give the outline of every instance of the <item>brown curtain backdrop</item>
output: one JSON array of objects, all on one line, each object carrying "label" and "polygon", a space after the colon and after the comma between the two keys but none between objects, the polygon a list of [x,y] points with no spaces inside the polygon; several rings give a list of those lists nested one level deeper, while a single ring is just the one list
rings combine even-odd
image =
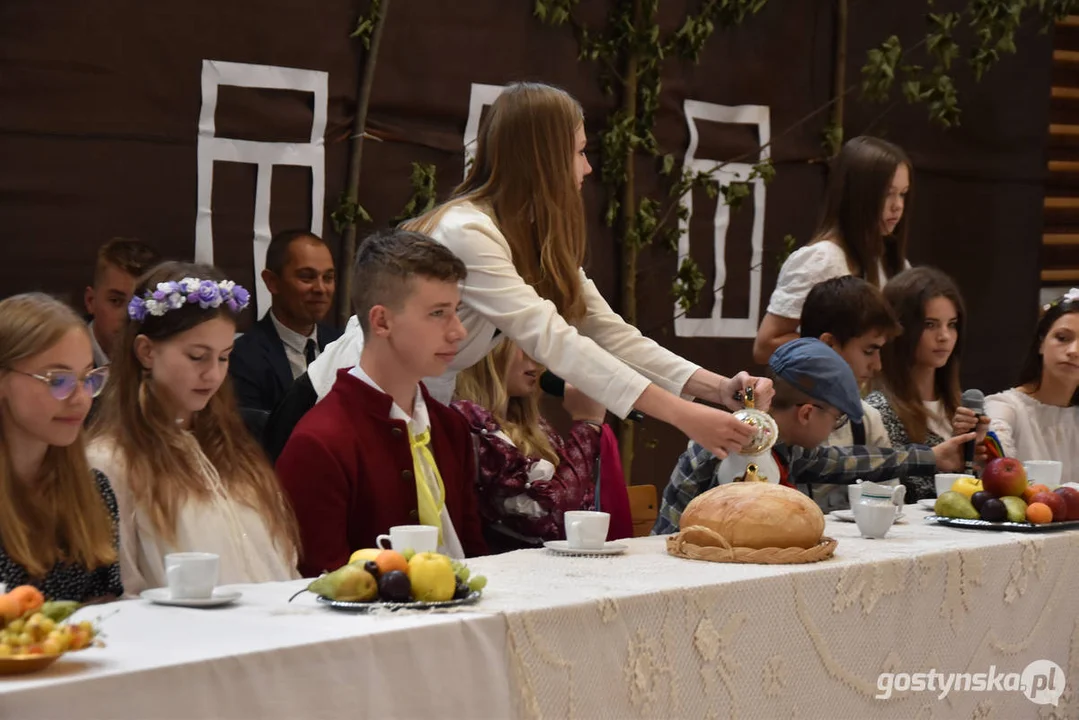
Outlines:
[{"label": "brown curtain backdrop", "polygon": [[[324,234],[338,253],[341,245],[329,218],[346,183],[350,128],[363,49],[347,36],[368,3],[348,0],[196,2],[114,0],[5,0],[0,15],[0,296],[37,288],[76,299],[90,279],[95,248],[109,236],[141,236],[172,258],[191,258],[195,243],[197,146],[202,60],[231,61],[326,71],[330,76],[325,178]],[[964,386],[996,391],[1012,382],[1035,319],[1052,38],[1029,26],[1020,33],[1018,56],[1006,56],[979,85],[958,71],[963,126],[948,132],[929,124],[924,106],[865,106],[853,94],[847,105],[846,136],[877,133],[903,145],[915,164],[910,253],[913,263],[938,265],[959,280],[971,314],[963,364]],[[540,25],[527,0],[475,0],[457,3],[415,1],[393,5],[382,43],[370,112],[370,127],[390,140],[365,145],[361,200],[380,227],[400,213],[411,192],[408,181],[411,161],[437,163],[440,194],[445,195],[462,176],[464,132],[472,83],[502,84],[523,78],[559,84],[583,102],[593,165],[598,167],[596,136],[617,101],[601,93],[596,65],[579,62],[571,30]],[[810,0],[796,3],[773,2],[739,28],[716,33],[698,64],[667,62],[655,136],[680,161],[689,140],[682,109],[685,99],[728,105],[769,105],[777,177],[767,190],[761,312],[774,285],[782,239],[788,232],[804,243],[813,231],[827,176],[820,140],[829,115],[823,112],[792,132],[782,131],[831,98],[834,56],[834,2]],[[675,338],[670,286],[677,258],[656,246],[640,256],[640,328],[678,353],[724,374],[751,367],[751,339]],[[303,141],[311,125],[311,94],[222,87],[216,116],[218,136],[270,141]],[[251,248],[256,173],[253,165],[218,162],[214,173],[213,216],[215,259],[236,281],[251,287],[255,278]],[[851,3],[848,79],[856,84],[866,50],[894,33],[910,44],[924,32],[923,3]],[[584,187],[591,226],[590,273],[617,310],[620,283],[614,233],[602,223],[605,199],[596,174]],[[733,219],[728,241],[725,315],[748,313],[749,238],[755,209],[751,200]],[[272,185],[271,230],[309,223],[311,175],[306,168],[276,167]],[[637,482],[664,483],[686,438],[651,420],[643,425],[633,474]],[[752,147],[757,137],[742,127],[701,122],[700,158],[729,159]],[[711,284],[711,222],[714,202],[698,194],[691,231],[691,244]],[[652,162],[642,159],[637,169],[641,191],[658,191],[661,181]],[[691,2],[663,2],[662,28],[676,27]],[[587,22],[602,22],[610,1],[583,2],[579,12]],[[712,300],[706,297],[689,316],[708,316]]]}]

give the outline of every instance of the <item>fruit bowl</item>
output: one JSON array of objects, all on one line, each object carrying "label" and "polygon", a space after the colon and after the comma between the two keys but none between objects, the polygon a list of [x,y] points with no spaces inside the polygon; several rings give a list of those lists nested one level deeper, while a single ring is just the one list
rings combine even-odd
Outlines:
[{"label": "fruit bowl", "polygon": [[4,676],[28,674],[40,671],[50,666],[62,657],[75,652],[80,652],[87,648],[81,648],[77,650],[69,650],[61,653],[51,654],[28,654],[0,657],[0,676]]},{"label": "fruit bowl", "polygon": [[315,579],[292,598],[305,591],[315,594],[318,602],[335,609],[356,612],[367,612],[374,609],[394,611],[403,609],[426,610],[472,604],[478,600],[486,584],[486,577],[475,575],[461,562],[436,552],[415,553],[409,550],[399,552],[392,550],[363,549],[354,552],[348,564]]},{"label": "fruit bowl", "polygon": [[379,610],[391,612],[402,610],[414,610],[421,611],[442,609],[474,604],[483,596],[481,592],[473,591],[463,598],[439,602],[423,602],[419,601],[407,602],[386,602],[382,601],[366,602],[336,600],[320,595],[316,597],[316,601],[337,610],[358,613],[367,613]]}]

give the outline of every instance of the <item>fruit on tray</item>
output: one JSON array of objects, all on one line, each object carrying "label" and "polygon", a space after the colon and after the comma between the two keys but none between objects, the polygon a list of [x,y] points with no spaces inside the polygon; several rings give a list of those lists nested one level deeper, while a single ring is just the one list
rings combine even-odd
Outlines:
[{"label": "fruit on tray", "polygon": [[69,651],[80,650],[92,645],[98,635],[93,623],[86,621],[75,624],[61,624],[81,606],[75,601],[45,601],[40,591],[31,586],[19,586],[0,597],[0,658],[40,655],[56,655]]},{"label": "fruit on tray", "polygon": [[983,504],[988,500],[995,498],[992,494],[982,490],[974,493],[970,498],[971,502],[975,509],[981,512]]},{"label": "fruit on tray", "polygon": [[1029,504],[1033,496],[1041,492],[1050,492],[1050,488],[1048,486],[1039,483],[1030,485],[1025,489],[1022,495],[1023,499]]},{"label": "fruit on tray", "polygon": [[934,512],[941,517],[965,519],[979,519],[979,514],[967,496],[956,491],[947,491],[939,496],[934,506]]},{"label": "fruit on tray", "polygon": [[1022,498],[1013,496],[1005,496],[1000,499],[1006,507],[1007,513],[1007,520],[1011,522],[1026,522],[1027,503]]},{"label": "fruit on tray", "polygon": [[387,549],[380,552],[374,561],[376,564],[380,575],[394,571],[399,571],[408,574],[409,562],[401,553],[394,550]]},{"label": "fruit on tray", "polygon": [[951,491],[964,495],[968,499],[972,499],[975,494],[984,490],[983,482],[972,476],[963,476],[956,479],[951,487]]},{"label": "fruit on tray", "polygon": [[1028,485],[1027,475],[1022,463],[1014,458],[996,458],[987,464],[982,474],[982,489],[997,497],[1008,496],[1022,496]]},{"label": "fruit on tray", "polygon": [[457,577],[449,557],[436,553],[417,553],[408,563],[409,571],[409,577],[412,587],[412,593],[416,600],[427,602],[441,602],[453,599]]},{"label": "fruit on tray", "polygon": [[378,550],[377,554],[360,551],[353,553],[350,563],[311,582],[307,588],[310,592],[335,600],[359,602],[383,601],[392,603],[425,602],[440,602],[467,597],[472,592],[481,592],[486,585],[486,578],[481,575],[473,576],[467,566],[440,553],[397,552],[392,550]]},{"label": "fruit on tray", "polygon": [[1031,504],[1040,503],[1049,507],[1053,514],[1052,521],[1060,521],[1066,519],[1068,512],[1067,504],[1063,497],[1053,492],[1038,492],[1031,499]]},{"label": "fruit on tray", "polygon": [[392,570],[379,576],[379,596],[381,600],[389,602],[410,602],[412,598],[412,591],[409,577],[406,572]]},{"label": "fruit on tray", "polygon": [[365,548],[353,552],[349,560],[349,563],[356,563],[362,566],[365,561],[374,561],[383,550],[379,548]]},{"label": "fruit on tray", "polygon": [[983,502],[979,512],[981,519],[992,522],[1001,522],[1006,520],[1008,516],[1008,512],[1007,508],[1001,499],[990,497]]},{"label": "fruit on tray", "polygon": [[1028,505],[1026,515],[1026,519],[1033,524],[1046,524],[1052,522],[1053,518],[1052,511],[1047,505],[1038,502],[1034,502]]},{"label": "fruit on tray", "polygon": [[335,600],[367,602],[375,599],[378,595],[378,584],[376,578],[369,572],[358,565],[350,563],[316,579],[309,584],[308,590],[312,592]]},{"label": "fruit on tray", "polygon": [[1053,491],[1064,499],[1067,510],[1066,517],[1061,519],[1072,520],[1079,520],[1079,491],[1075,488],[1067,486],[1062,486]]}]

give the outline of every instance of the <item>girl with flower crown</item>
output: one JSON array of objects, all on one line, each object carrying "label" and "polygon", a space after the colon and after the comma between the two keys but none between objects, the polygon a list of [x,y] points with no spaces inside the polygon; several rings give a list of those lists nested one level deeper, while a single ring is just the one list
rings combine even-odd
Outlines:
[{"label": "girl with flower crown", "polygon": [[1057,460],[1063,463],[1063,481],[1079,480],[1073,473],[1079,471],[1079,289],[1073,288],[1066,294],[1044,307],[1021,373],[1018,386],[986,398],[985,410],[990,419],[990,429],[997,434],[1006,455],[1023,460]]},{"label": "girl with flower crown", "polygon": [[296,578],[297,533],[293,514],[265,457],[244,426],[226,378],[238,314],[248,304],[248,293],[210,266],[168,262],[156,267],[140,280],[129,306],[129,319],[113,357],[110,385],[93,428],[95,437],[89,450],[91,464],[109,476],[118,499],[121,541],[120,566],[127,593],[166,585],[163,557],[177,551],[208,551],[219,555],[221,584],[275,581]]}]

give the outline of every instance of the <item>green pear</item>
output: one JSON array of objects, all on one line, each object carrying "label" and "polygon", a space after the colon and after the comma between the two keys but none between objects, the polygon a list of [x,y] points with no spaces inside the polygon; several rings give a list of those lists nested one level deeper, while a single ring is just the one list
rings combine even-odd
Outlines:
[{"label": "green pear", "polygon": [[967,519],[979,519],[980,515],[971,502],[969,498],[959,492],[947,491],[939,496],[934,506],[935,514],[941,517]]},{"label": "green pear", "polygon": [[348,564],[334,571],[321,576],[310,583],[307,589],[311,592],[334,600],[367,602],[376,598],[378,594],[378,585],[376,579],[368,572],[358,565]]},{"label": "green pear", "polygon": [[1007,520],[1011,522],[1026,522],[1026,514],[1027,504],[1023,498],[1014,496],[1005,496],[1000,498],[1007,510]]}]

